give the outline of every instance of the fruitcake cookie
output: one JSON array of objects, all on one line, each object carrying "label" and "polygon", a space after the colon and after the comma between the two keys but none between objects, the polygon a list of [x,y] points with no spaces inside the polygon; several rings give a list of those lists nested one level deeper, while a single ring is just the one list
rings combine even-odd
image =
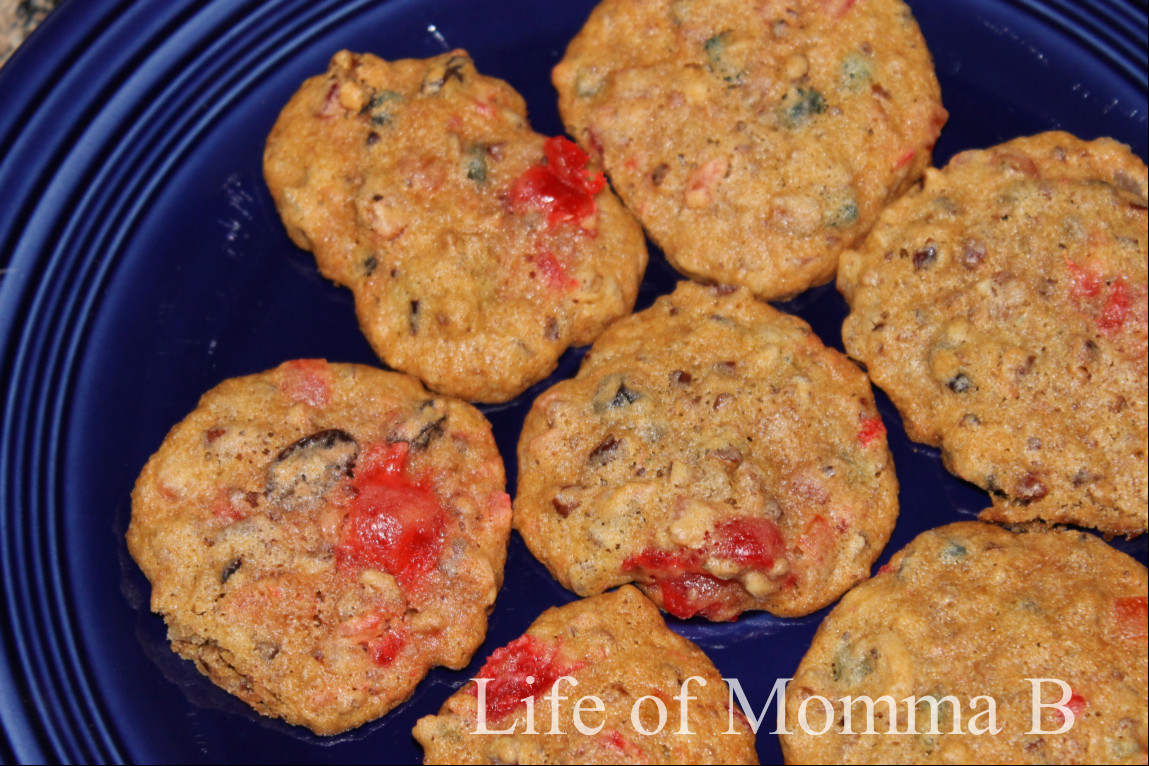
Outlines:
[{"label": "fruitcake cookie", "polygon": [[469,405],[429,394],[414,378],[362,366],[302,359],[267,372],[226,381],[204,395],[195,411],[173,429],[141,473],[132,496],[132,518],[127,537],[130,552],[153,585],[151,608],[165,617],[172,648],[217,684],[261,712],[331,735],[378,717],[407,699],[427,671],[436,665],[463,668],[485,636],[487,615],[501,582],[511,518],[502,462],[485,418]]},{"label": "fruitcake cookie", "polygon": [[928,170],[924,185],[888,209],[860,250],[843,255],[838,285],[852,307],[842,331],[848,353],[866,364],[873,379],[897,405],[912,439],[939,447],[949,470],[993,493],[993,505],[982,518],[1007,522],[1035,520],[1091,526],[1110,533],[1135,535],[1147,529],[1147,167],[1125,147],[1108,139],[1087,142],[1056,131],[1012,141],[991,149],[961,153],[942,171]]},{"label": "fruitcake cookie", "polygon": [[729,707],[730,695],[717,669],[697,646],[668,629],[654,605],[631,586],[543,612],[522,637],[493,652],[477,677],[483,685],[482,693],[474,679],[449,699],[437,715],[422,718],[413,733],[425,751],[425,763],[651,763],[656,764],[757,763],[754,732],[739,709]]},{"label": "fruitcake cookie", "polygon": [[588,156],[566,138],[547,139],[529,129],[524,100],[504,82],[479,75],[465,51],[454,51],[431,59],[389,61],[343,51],[335,55],[326,74],[307,80],[284,109],[266,143],[264,175],[292,240],[315,254],[321,274],[352,289],[361,329],[386,364],[419,377],[432,389],[473,401],[505,402],[550,373],[566,347],[590,343],[613,318],[631,312],[648,257],[641,228],[607,188],[602,173],[587,168]]},{"label": "fruitcake cookie", "polygon": [[841,353],[824,347],[808,325],[755,299],[748,290],[681,283],[672,295],[662,297],[650,309],[617,322],[591,347],[576,378],[561,382],[535,400],[520,437],[515,524],[529,548],[564,586],[585,597],[633,580],[665,610],[681,618],[699,615],[714,620],[732,620],[748,608],[796,617],[826,605],[867,574],[891,534],[897,515],[897,485],[882,423],[865,375]]},{"label": "fruitcake cookie", "polygon": [[[961,522],[921,534],[872,579],[849,592],[823,622],[787,690],[783,752],[788,763],[1146,763],[1147,568],[1088,533],[1035,527],[1021,534],[978,522]],[[874,702],[875,713],[868,713],[864,697]],[[891,716],[888,700],[895,702],[896,715]]]},{"label": "fruitcake cookie", "polygon": [[678,270],[700,280],[747,286],[764,299],[788,296],[833,278],[840,252],[865,236],[881,208],[908,189],[929,165],[932,148],[946,119],[930,54],[909,9],[899,0],[753,0],[603,0],[553,72],[562,117],[570,133],[605,166],[613,186]]}]

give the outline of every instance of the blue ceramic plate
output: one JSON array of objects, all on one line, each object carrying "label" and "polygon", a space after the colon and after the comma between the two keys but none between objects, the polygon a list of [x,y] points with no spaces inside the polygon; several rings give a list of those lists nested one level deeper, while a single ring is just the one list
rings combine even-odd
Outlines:
[{"label": "blue ceramic plate", "polygon": [[[526,95],[536,130],[561,133],[548,73],[591,9],[587,0],[557,4],[531,0],[116,0],[65,3],[0,72],[0,363],[6,383],[0,437],[0,562],[7,617],[2,624],[0,703],[6,761],[285,762],[416,762],[421,756],[409,730],[476,671],[490,651],[517,636],[544,607],[571,599],[514,539],[487,642],[467,671],[434,671],[411,700],[380,721],[328,740],[258,715],[208,682],[167,648],[162,620],[147,611],[148,585],[128,555],[123,540],[133,479],[172,425],[192,409],[201,393],[228,377],[260,371],[297,356],[376,363],[354,320],[350,294],[320,279],[310,256],[289,243],[261,179],[262,144],[279,110],[302,80],[324,70],[330,54],[343,47],[393,58],[429,56],[457,46],[469,49],[481,71],[504,78]],[[938,165],[957,152],[1052,128],[1122,140],[1146,157],[1146,6],[1144,0],[919,0],[911,3],[933,51],[950,120],[936,151]],[[734,624],[671,623],[706,649],[726,676],[738,678],[757,712],[777,679],[791,676],[823,614],[794,620],[752,615]],[[924,529],[972,516],[989,502],[983,493],[947,475],[936,451],[909,443],[889,402],[879,397],[901,483],[902,516],[885,558]],[[783,306],[807,318],[826,342],[838,346],[844,303],[826,286]],[[510,405],[488,409],[513,482],[516,439],[525,411],[542,384]],[[670,290],[676,276],[656,255],[640,303]],[[770,725],[758,737],[763,762],[781,760]],[[1120,546],[1145,561],[1145,536]],[[573,375],[578,354],[567,356],[557,376]]]}]

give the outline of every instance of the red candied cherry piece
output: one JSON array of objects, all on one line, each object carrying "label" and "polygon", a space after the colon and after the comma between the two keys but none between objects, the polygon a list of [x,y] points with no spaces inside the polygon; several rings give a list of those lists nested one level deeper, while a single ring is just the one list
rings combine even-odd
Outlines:
[{"label": "red candied cherry piece", "polygon": [[425,483],[413,481],[406,475],[406,463],[409,446],[405,441],[392,444],[375,444],[370,446],[360,458],[351,486],[357,493],[351,502],[336,549],[337,568],[344,573],[368,568],[380,569],[394,575],[403,586],[413,585],[434,566],[439,557],[447,516],[438,499]]},{"label": "red candied cherry piece", "polygon": [[[559,648],[558,643],[547,643],[527,634],[494,651],[476,676],[480,679],[489,679],[485,688],[486,716],[492,720],[499,720],[525,703],[525,699],[535,697],[549,690],[558,679],[583,667],[585,663],[576,663],[572,666],[562,667],[556,661]],[[469,693],[477,695],[477,684],[469,687]]]},{"label": "red candied cherry piece", "polygon": [[584,168],[590,158],[577,145],[562,137],[552,137],[545,144],[543,149],[548,163],[531,166],[514,182],[511,192],[512,207],[517,213],[533,210],[546,214],[548,227],[552,228],[564,222],[580,223],[595,214],[596,207],[593,195],[605,187],[605,179],[602,173],[591,173]]}]

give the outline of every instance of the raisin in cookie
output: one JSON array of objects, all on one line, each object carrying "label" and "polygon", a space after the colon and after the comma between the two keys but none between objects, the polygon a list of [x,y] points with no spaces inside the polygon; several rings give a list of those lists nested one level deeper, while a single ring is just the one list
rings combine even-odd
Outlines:
[{"label": "raisin in cookie", "polygon": [[456,51],[426,60],[388,61],[344,51],[334,55],[327,73],[308,80],[284,108],[267,142],[263,172],[289,234],[298,246],[314,252],[321,274],[352,289],[361,329],[386,364],[421,378],[431,389],[470,400],[504,402],[551,372],[566,347],[590,343],[613,318],[631,312],[648,257],[641,229],[607,188],[601,173],[588,170],[586,154],[565,138],[546,139],[529,128],[524,100],[505,82],[478,74],[466,52]]},{"label": "raisin in cookie", "polygon": [[[1142,763],[1146,762],[1147,568],[1086,532],[1042,528],[1019,534],[989,524],[962,522],[924,533],[915,539],[872,579],[849,592],[823,622],[787,690],[786,729],[780,740],[787,763]],[[868,714],[865,699],[874,701],[874,712]],[[835,716],[826,719],[827,704]]]},{"label": "raisin in cookie", "polygon": [[425,673],[434,666],[463,667],[484,638],[487,615],[501,583],[511,516],[502,463],[486,420],[468,404],[431,395],[412,377],[361,366],[302,359],[264,373],[225,381],[203,396],[197,408],[171,431],[139,476],[132,498],[132,518],[127,537],[130,551],[152,584],[152,610],[164,616],[173,650],[195,663],[206,676],[262,713],[330,735],[379,717],[409,697]]},{"label": "raisin in cookie", "polygon": [[1147,378],[1146,374],[1147,238],[1147,167],[1124,146],[1108,139],[1086,142],[1062,132],[1051,132],[956,156],[944,170],[929,170],[923,187],[889,208],[862,247],[843,256],[837,285],[852,306],[842,332],[848,353],[866,364],[873,379],[897,405],[911,439],[940,447],[949,470],[993,493],[993,507],[982,514],[985,519],[1010,522],[1034,520],[1085,525],[1111,533],[1136,534],[1147,529]]},{"label": "raisin in cookie", "polygon": [[477,677],[446,701],[439,714],[420,719],[413,734],[425,750],[425,763],[650,763],[654,764],[757,763],[754,734],[741,711],[729,707],[729,692],[717,669],[698,647],[667,628],[655,606],[632,586],[546,611],[516,640],[492,653]]},{"label": "raisin in cookie", "polygon": [[833,278],[840,252],[865,236],[881,208],[920,179],[946,116],[929,51],[909,10],[901,0],[754,0],[603,0],[553,72],[562,117],[570,133],[604,165],[617,192],[678,270],[696,279],[748,286],[762,298],[789,296]]},{"label": "raisin in cookie", "polygon": [[883,427],[866,376],[842,354],[825,347],[806,323],[755,299],[749,291],[682,283],[672,295],[660,298],[652,308],[617,322],[591,347],[576,378],[561,382],[535,400],[520,438],[515,524],[529,548],[563,585],[584,597],[633,580],[670,614],[729,621],[748,608],[794,617],[823,607],[867,574],[891,534],[897,514],[897,485]]}]

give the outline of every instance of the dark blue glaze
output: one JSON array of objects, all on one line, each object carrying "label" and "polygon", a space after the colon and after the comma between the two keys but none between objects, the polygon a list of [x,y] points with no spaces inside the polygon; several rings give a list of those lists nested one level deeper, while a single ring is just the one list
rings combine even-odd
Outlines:
[{"label": "dark blue glaze", "polygon": [[[468,670],[433,672],[410,701],[380,721],[330,740],[263,718],[215,687],[167,648],[162,621],[147,610],[148,587],[123,545],[134,478],[171,426],[192,409],[201,393],[225,378],[269,368],[288,358],[322,356],[336,361],[377,362],[356,326],[349,294],[318,277],[312,259],[288,241],[261,179],[262,145],[279,109],[303,79],[324,69],[330,54],[343,47],[399,58],[467,47],[483,72],[505,78],[527,97],[535,129],[552,134],[561,130],[548,73],[592,7],[586,0],[559,5],[523,0],[168,0],[161,2],[65,2],[0,72],[0,373],[6,381],[0,435],[0,569],[7,617],[0,626],[0,713],[5,761],[414,762],[421,758],[410,728],[475,672],[492,649],[516,637],[546,606],[571,600],[514,537],[488,640]],[[934,54],[950,119],[934,157],[940,165],[956,152],[1051,128],[1118,138],[1146,157],[1146,8],[1134,0],[917,0],[911,3]],[[764,705],[775,679],[792,674],[824,612],[794,621],[753,614],[734,624],[671,621],[673,627],[702,645],[727,677],[737,677],[755,709]],[[988,502],[984,493],[948,475],[935,450],[909,443],[889,401],[878,394],[902,486],[902,517],[882,561],[924,529],[975,515]],[[841,298],[827,285],[782,306],[808,319],[825,342],[840,348]],[[513,484],[515,444],[527,406],[544,382],[510,405],[487,407]],[[640,298],[640,309],[673,287],[676,275],[656,253]],[[770,711],[758,742],[764,763],[781,760]],[[1145,562],[1146,537],[1114,543]],[[566,356],[555,378],[573,374],[581,352]]]}]

